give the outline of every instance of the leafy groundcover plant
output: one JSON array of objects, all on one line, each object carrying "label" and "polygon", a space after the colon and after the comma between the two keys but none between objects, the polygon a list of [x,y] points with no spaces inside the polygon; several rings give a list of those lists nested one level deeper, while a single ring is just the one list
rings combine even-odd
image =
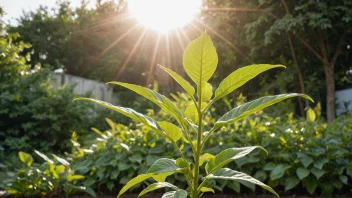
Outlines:
[{"label": "leafy groundcover plant", "polygon": [[[136,85],[119,82],[112,82],[109,84],[116,84],[131,90],[146,98],[157,105],[174,119],[178,126],[172,123],[163,121],[159,122],[132,109],[118,106],[114,106],[105,102],[93,99],[85,98],[79,98],[76,100],[85,100],[93,102],[118,112],[153,129],[157,133],[167,139],[175,148],[179,152],[181,157],[177,159],[162,158],[156,161],[149,169],[147,173],[139,175],[128,182],[119,192],[118,197],[135,185],[148,179],[154,179],[156,183],[151,184],[140,193],[139,196],[158,189],[164,188],[173,189],[163,194],[162,198],[184,198],[188,197],[195,198],[201,197],[205,192],[215,192],[208,181],[213,180],[232,180],[242,182],[249,182],[258,185],[279,197],[277,193],[270,187],[247,174],[233,170],[224,167],[231,162],[247,155],[257,148],[265,151],[261,146],[255,146],[240,148],[230,148],[223,151],[214,156],[208,153],[202,153],[203,147],[212,134],[223,126],[242,119],[249,115],[281,101],[290,98],[298,96],[303,97],[312,101],[310,97],[303,94],[284,94],[272,96],[267,96],[245,103],[234,108],[219,118],[217,122],[211,128],[207,129],[203,120],[203,116],[213,103],[230,93],[261,73],[270,69],[283,67],[285,66],[279,65],[257,64],[244,67],[237,70],[232,73],[221,82],[213,97],[212,85],[207,82],[216,70],[218,58],[215,48],[208,34],[205,31],[202,35],[190,43],[184,52],[183,63],[185,71],[194,82],[198,91],[196,92],[193,86],[179,75],[167,68],[159,66],[180,84],[189,95],[193,102],[183,111],[176,106],[173,102],[166,97],[152,90]],[[189,187],[185,190],[165,181],[167,177],[176,173],[184,175]],[[183,141],[191,146],[194,160],[188,160],[179,145],[179,141]],[[205,170],[205,174],[200,175],[200,169]]]}]

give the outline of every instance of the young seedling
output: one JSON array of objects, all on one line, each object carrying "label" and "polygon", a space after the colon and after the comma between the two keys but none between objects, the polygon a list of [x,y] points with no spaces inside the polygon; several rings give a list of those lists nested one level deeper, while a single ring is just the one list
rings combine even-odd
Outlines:
[{"label": "young seedling", "polygon": [[[158,189],[165,188],[173,189],[166,193],[161,197],[170,198],[184,198],[188,197],[195,198],[201,197],[205,192],[215,192],[208,183],[209,180],[222,180],[245,181],[258,185],[279,197],[279,195],[270,187],[247,174],[233,170],[224,167],[228,164],[238,159],[247,155],[257,148],[265,151],[263,147],[257,146],[238,148],[230,148],[223,151],[214,156],[210,154],[202,152],[206,142],[210,138],[213,133],[223,126],[237,121],[265,108],[286,99],[299,96],[312,101],[308,95],[294,93],[271,96],[267,96],[245,103],[234,108],[219,118],[209,131],[204,131],[203,126],[203,116],[213,103],[232,92],[261,73],[270,69],[277,68],[282,68],[285,66],[279,65],[260,64],[243,67],[233,72],[221,82],[213,95],[212,85],[207,82],[212,76],[216,69],[218,61],[218,57],[214,46],[208,34],[205,31],[203,34],[188,45],[184,53],[183,60],[183,65],[186,72],[195,84],[196,89],[188,82],[175,72],[165,67],[159,66],[179,83],[193,101],[184,112],[180,109],[170,100],[166,97],[152,90],[136,85],[119,82],[110,82],[110,84],[115,84],[129,89],[146,98],[157,105],[174,119],[178,126],[165,121],[158,122],[147,116],[126,107],[114,106],[105,102],[88,98],[78,98],[75,100],[87,100],[116,111],[126,116],[151,128],[157,133],[167,139],[175,148],[179,152],[181,157],[177,159],[162,158],[156,161],[149,169],[147,173],[139,175],[128,182],[120,191],[117,197],[119,197],[133,186],[148,179],[152,178],[157,182],[150,185],[141,192],[139,196]],[[166,178],[175,173],[179,173],[184,175],[189,187],[185,190],[178,187],[165,181]],[[193,154],[193,161],[188,161],[179,146],[180,141],[190,144]],[[200,167],[205,164],[205,173],[200,174]]]}]

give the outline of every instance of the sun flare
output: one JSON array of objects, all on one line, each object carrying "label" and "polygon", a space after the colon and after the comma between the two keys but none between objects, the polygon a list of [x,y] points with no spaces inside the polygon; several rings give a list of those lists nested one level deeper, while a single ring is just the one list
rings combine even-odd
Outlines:
[{"label": "sun flare", "polygon": [[129,12],[135,17],[138,22],[151,29],[153,29],[159,32],[166,32],[184,26],[192,21],[199,11],[201,6],[201,0],[138,0],[128,0]]}]

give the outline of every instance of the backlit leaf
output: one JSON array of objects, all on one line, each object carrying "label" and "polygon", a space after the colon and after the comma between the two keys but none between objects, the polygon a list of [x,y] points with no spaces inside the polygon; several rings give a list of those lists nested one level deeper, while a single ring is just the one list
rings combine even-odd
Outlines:
[{"label": "backlit leaf", "polygon": [[158,66],[170,75],[170,76],[174,78],[174,81],[175,79],[189,95],[193,97],[195,93],[195,89],[184,79],[180,75],[173,71],[167,68],[160,65]]},{"label": "backlit leaf", "polygon": [[171,123],[164,121],[162,122],[158,122],[159,125],[174,142],[178,141],[182,136],[183,135],[182,130],[175,125]]},{"label": "backlit leaf", "polygon": [[258,185],[265,189],[269,191],[278,197],[280,196],[270,187],[261,182],[254,178],[244,173],[235,171],[227,168],[222,168],[211,174],[205,177],[207,179],[221,179],[226,180],[245,181],[250,182],[250,183]]},{"label": "backlit leaf", "polygon": [[247,82],[255,77],[261,73],[273,68],[284,67],[283,65],[279,65],[259,64],[255,64],[257,65],[252,65],[240,68],[235,71],[225,78],[219,85],[215,92],[215,100],[219,99],[227,95]]},{"label": "backlit leaf", "polygon": [[211,77],[215,71],[218,63],[218,58],[215,47],[214,47],[211,39],[205,31],[201,36],[196,39],[189,44],[184,52],[183,61],[184,68],[189,77],[199,86],[203,80],[204,81],[207,82]]},{"label": "backlit leaf", "polygon": [[31,155],[27,153],[21,151],[19,152],[18,153],[19,159],[25,164],[29,167],[31,167],[32,163],[33,163],[33,159]]},{"label": "backlit leaf", "polygon": [[174,190],[178,190],[178,187],[175,186],[169,183],[165,182],[157,182],[159,183],[154,183],[150,185],[141,192],[138,196],[139,197],[145,195],[145,194],[158,189],[165,188],[172,188]]},{"label": "backlit leaf", "polygon": [[218,128],[232,122],[234,122],[244,118],[251,114],[261,110],[272,105],[282,101],[286,99],[299,96],[308,99],[312,101],[312,100],[309,96],[302,94],[290,93],[292,94],[284,94],[272,96],[266,96],[238,106],[228,112],[221,117],[216,123],[214,127],[214,128]]},{"label": "backlit leaf", "polygon": [[257,148],[261,149],[265,151],[266,150],[262,147],[258,146],[250,146],[252,147],[234,148],[230,148],[223,151],[216,155],[214,158],[210,159],[206,165],[206,171],[209,173],[211,173],[223,167],[230,162],[243,157],[247,155]]}]

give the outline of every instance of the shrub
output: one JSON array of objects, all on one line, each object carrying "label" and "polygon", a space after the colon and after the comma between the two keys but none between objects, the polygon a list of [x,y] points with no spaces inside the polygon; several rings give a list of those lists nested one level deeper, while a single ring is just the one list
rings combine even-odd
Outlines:
[{"label": "shrub", "polygon": [[76,185],[78,181],[84,179],[84,176],[74,174],[74,171],[70,167],[70,163],[64,159],[54,155],[54,160],[51,159],[38,151],[34,152],[45,161],[43,164],[35,164],[33,158],[30,154],[23,152],[19,152],[18,156],[22,163],[22,168],[15,173],[7,172],[8,177],[1,182],[3,188],[9,193],[14,195],[39,197],[37,196],[64,196],[79,192],[85,192],[95,197],[95,193],[90,187],[78,186]]},{"label": "shrub", "polygon": [[88,129],[88,125],[84,123],[89,117],[89,110],[92,106],[86,103],[71,103],[75,96],[72,87],[62,87],[58,89],[54,89],[49,83],[49,71],[37,71],[36,73],[25,75],[10,83],[4,83],[0,85],[0,104],[1,108],[0,113],[0,146],[5,150],[1,152],[4,157],[10,153],[16,153],[19,151],[32,152],[35,148],[45,152],[49,152],[61,153],[69,150],[69,146],[70,132],[75,131],[80,134]]}]

